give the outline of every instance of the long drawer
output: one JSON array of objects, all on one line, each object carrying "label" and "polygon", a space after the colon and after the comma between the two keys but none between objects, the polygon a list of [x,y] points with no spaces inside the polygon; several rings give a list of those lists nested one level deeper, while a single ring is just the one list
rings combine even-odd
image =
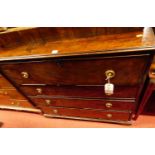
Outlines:
[{"label": "long drawer", "polygon": [[84,118],[89,118],[101,120],[105,120],[112,121],[110,120],[119,121],[129,121],[131,118],[131,112],[120,112],[110,111],[96,110],[80,109],[70,108],[66,108],[50,107],[42,107],[42,109],[44,113],[45,114],[52,117],[58,117],[67,118],[65,117],[73,118],[77,117],[81,119]]},{"label": "long drawer", "polygon": [[53,99],[47,98],[31,98],[31,99],[36,105],[40,107],[47,106],[63,107],[74,108],[92,109],[96,109],[113,110],[122,110],[131,111],[133,110],[135,106],[135,102],[133,101],[127,101],[105,100],[86,99],[82,99],[62,98],[51,98]]},{"label": "long drawer", "polygon": [[140,84],[142,80],[144,71],[149,61],[149,55],[147,55],[129,56],[120,57],[122,56],[114,57],[101,57],[95,58],[97,57],[88,58],[56,59],[43,61],[29,62],[20,62],[5,64],[1,64],[1,68],[4,74],[13,81],[17,84],[42,84],[42,83],[54,85],[104,85],[106,81],[106,77],[105,72],[112,69],[115,73],[115,77],[110,81],[117,86],[118,85],[122,85],[133,86]]},{"label": "long drawer", "polygon": [[[104,92],[104,86],[20,86],[20,89],[28,96],[42,96],[46,95],[48,96],[65,97],[71,97],[88,98],[105,98],[109,97]],[[136,98],[137,93],[138,89],[138,87],[133,87],[135,86],[130,87],[124,86],[116,86],[114,90],[114,94],[109,96],[111,97],[109,98],[134,98],[132,99]]]}]

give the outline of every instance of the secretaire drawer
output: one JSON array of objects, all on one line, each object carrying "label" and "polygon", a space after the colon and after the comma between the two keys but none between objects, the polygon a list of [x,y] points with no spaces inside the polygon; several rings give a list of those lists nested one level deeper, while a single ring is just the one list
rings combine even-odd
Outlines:
[{"label": "secretaire drawer", "polygon": [[115,98],[136,98],[137,90],[138,92],[138,88],[137,86],[133,87],[135,86],[126,87],[128,86],[116,86],[114,92],[114,94],[109,96],[104,93],[104,86],[20,86],[20,89],[28,96],[41,96],[39,95],[44,96],[42,95],[61,97],[69,97],[94,98],[108,98],[106,97]]},{"label": "secretaire drawer", "polygon": [[130,111],[134,109],[135,105],[136,104],[132,101],[122,101],[104,100],[86,99],[81,99],[61,98],[51,98],[53,99],[47,98],[31,98],[32,101],[37,105],[41,107],[44,106],[49,106],[62,107],[77,108],[92,109],[96,109],[113,110],[125,110]]},{"label": "secretaire drawer", "polygon": [[43,112],[46,114],[50,115],[54,117],[68,117],[75,118],[73,117],[87,118],[108,120],[123,121],[129,121],[131,116],[131,113],[129,112],[120,112],[110,111],[106,112],[108,111],[98,110],[92,110],[69,108],[63,108],[49,107],[51,108],[47,107],[42,107]]},{"label": "secretaire drawer", "polygon": [[102,58],[104,57],[92,58],[82,58],[62,59],[50,60],[46,61],[26,62],[22,62],[6,64],[1,64],[1,68],[4,74],[9,78],[14,81],[18,84],[43,84],[41,83],[56,85],[101,85],[105,84],[106,77],[105,72],[112,69],[115,73],[115,77],[110,80],[116,85],[136,85],[140,83],[143,77],[144,71],[149,60],[149,55],[145,55],[133,56],[128,56],[120,57],[122,56],[114,57],[108,57]]}]

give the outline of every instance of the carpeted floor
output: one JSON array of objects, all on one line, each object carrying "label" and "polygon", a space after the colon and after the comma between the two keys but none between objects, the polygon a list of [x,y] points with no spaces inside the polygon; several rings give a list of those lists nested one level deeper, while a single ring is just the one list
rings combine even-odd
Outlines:
[{"label": "carpeted floor", "polygon": [[123,128],[155,128],[155,116],[147,116],[141,115],[135,123],[134,121],[132,125],[122,125],[106,123],[95,122],[83,121],[74,120],[62,119],[45,118],[45,117],[39,114],[23,112],[12,111],[6,110],[0,110],[0,122],[4,122],[3,123],[2,127],[7,128]]}]

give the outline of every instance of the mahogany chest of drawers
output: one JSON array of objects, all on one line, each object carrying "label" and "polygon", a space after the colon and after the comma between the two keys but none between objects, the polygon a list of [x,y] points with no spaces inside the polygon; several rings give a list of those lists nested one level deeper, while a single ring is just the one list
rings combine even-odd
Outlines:
[{"label": "mahogany chest of drawers", "polygon": [[[70,58],[66,57],[58,58],[38,59],[34,60],[28,59],[24,61],[10,61],[1,63],[0,68],[3,75],[13,83],[29,100],[43,111],[46,116],[68,118],[114,122],[125,123],[129,123],[133,116],[138,105],[138,101],[141,90],[148,67],[150,63],[151,57],[148,53],[136,55],[132,54],[109,56],[103,55],[81,56],[77,56]],[[110,80],[114,85],[114,93],[108,96],[104,91],[104,86],[106,82],[106,71],[113,71],[116,75]]]},{"label": "mahogany chest of drawers", "polygon": [[[148,44],[144,46],[141,41],[141,39],[136,36],[140,33],[132,33],[123,35],[109,36],[105,37],[105,36],[65,40],[52,42],[45,44],[38,45],[30,47],[15,49],[18,55],[4,53],[4,57],[0,59],[0,70],[3,76],[10,81],[17,90],[23,95],[34,105],[42,110],[43,114],[48,117],[64,118],[86,120],[109,122],[118,123],[131,124],[131,120],[137,118],[141,99],[144,86],[154,54],[154,48]],[[106,87],[107,84],[112,87],[108,89],[112,92],[111,93],[107,92]],[[17,96],[19,94],[11,93],[12,96]]]}]

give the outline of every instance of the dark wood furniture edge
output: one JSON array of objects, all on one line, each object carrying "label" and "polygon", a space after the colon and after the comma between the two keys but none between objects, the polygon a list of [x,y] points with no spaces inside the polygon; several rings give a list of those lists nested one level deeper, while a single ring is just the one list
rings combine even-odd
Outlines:
[{"label": "dark wood furniture edge", "polygon": [[152,90],[155,89],[155,84],[154,83],[150,83],[146,90],[142,100],[142,102],[140,106],[136,116],[135,117],[136,120],[139,114],[140,115],[142,112],[146,104],[152,93]]},{"label": "dark wood furniture edge", "polygon": [[[149,64],[145,67],[143,75],[144,75],[143,78],[142,84],[141,85],[139,89],[139,93],[138,91],[137,96],[140,96],[138,98],[136,97],[138,100],[136,100],[136,107],[134,113],[135,113],[132,117],[133,120],[136,120],[141,113],[140,111],[139,111],[142,105],[142,99],[143,99],[142,95],[143,95],[146,83],[150,68],[150,67],[152,63],[154,58],[153,59],[153,54],[149,62]],[[147,73],[148,74],[144,74],[144,73]]]},{"label": "dark wood furniture edge", "polygon": [[40,54],[42,55],[38,54],[34,55],[16,56],[4,57],[0,57],[0,62],[10,61],[27,60],[29,59],[30,60],[46,59],[55,58],[67,57],[78,56],[83,56],[100,55],[105,55],[114,54],[114,55],[118,54],[127,53],[131,53],[138,54],[138,52],[144,52],[144,54],[151,53],[149,52],[153,53],[154,52],[155,54],[155,46],[147,46],[149,47],[144,47],[138,48],[140,47],[134,48],[119,49],[111,50],[94,51],[88,52],[90,51],[86,52],[79,52],[73,53],[75,52],[70,53],[60,54]]},{"label": "dark wood furniture edge", "polygon": [[147,102],[149,99],[152,93],[153,90],[154,92],[155,88],[155,75],[152,75],[151,73],[153,69],[154,72],[155,68],[155,55],[154,57],[150,68],[149,75],[148,83],[146,89],[146,90],[142,99],[142,102],[139,108],[137,116],[138,115],[142,113],[144,109],[146,104],[147,104]]},{"label": "dark wood furniture edge", "polygon": [[6,106],[0,105],[0,110],[4,110],[2,109],[7,110],[15,110],[20,111],[31,112],[38,113],[42,113],[41,110],[36,108],[37,109],[30,108],[18,107],[10,106]]},{"label": "dark wood furniture edge", "polygon": [[48,114],[44,114],[45,117],[56,118],[67,119],[71,119],[83,121],[87,121],[102,122],[108,123],[111,122],[109,123],[121,124],[128,125],[132,125],[132,121],[118,121],[110,120],[100,119],[86,118],[82,117],[81,119],[81,117],[77,117],[65,116],[52,115]]}]

